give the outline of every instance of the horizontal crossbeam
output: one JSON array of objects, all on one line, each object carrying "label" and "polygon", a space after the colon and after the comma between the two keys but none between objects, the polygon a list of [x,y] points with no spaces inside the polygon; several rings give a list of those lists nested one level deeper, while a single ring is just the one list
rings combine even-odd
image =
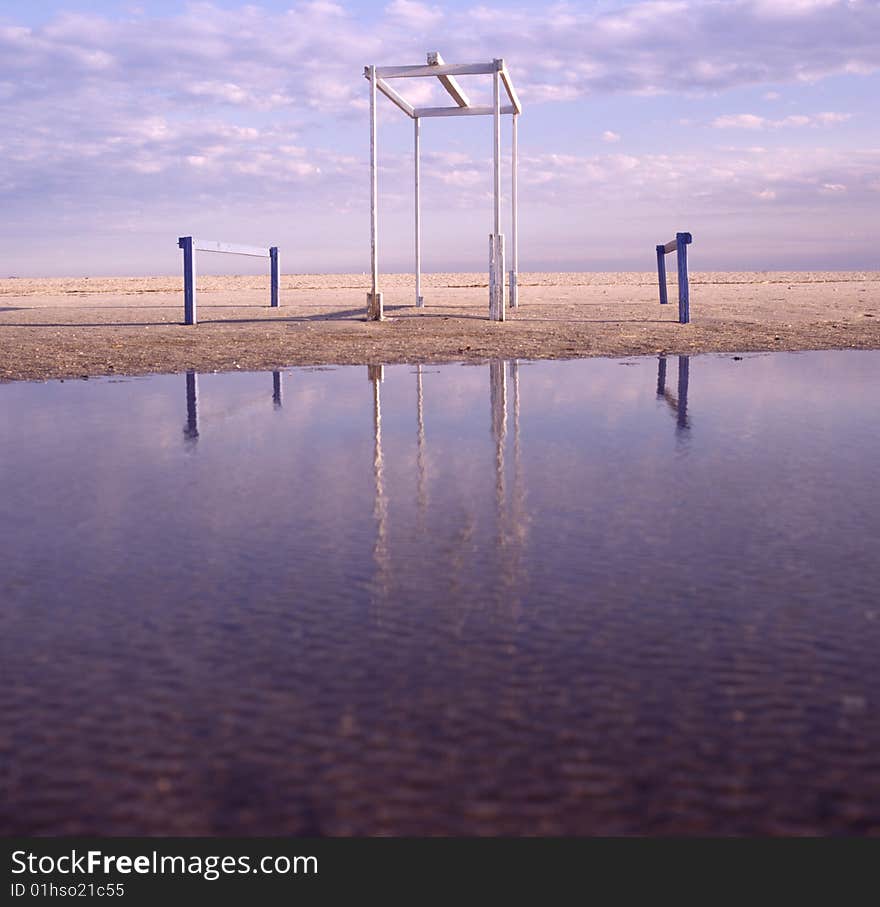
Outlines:
[{"label": "horizontal crossbeam", "polygon": [[193,239],[193,249],[197,251],[201,251],[242,255],[256,257],[267,258],[271,257],[269,248],[253,247],[244,245],[225,243],[213,241],[197,239]]},{"label": "horizontal crossbeam", "polygon": [[[668,254],[676,250],[677,248],[679,237],[684,244],[692,244],[692,235],[689,233],[679,233],[675,239],[668,242],[662,246],[664,253]],[[657,249],[661,248],[659,245]]]},{"label": "horizontal crossbeam", "polygon": [[486,74],[494,73],[497,69],[495,61],[487,63],[464,64],[422,65],[376,67],[377,78],[382,79],[411,78],[418,77],[434,77],[463,75]]},{"label": "horizontal crossbeam", "polygon": [[[461,116],[490,116],[494,115],[494,108],[490,106],[481,106],[479,107],[436,107],[414,108],[414,115],[417,117],[438,117]],[[505,105],[500,108],[501,114],[513,114],[517,112],[514,107],[510,105]]]}]

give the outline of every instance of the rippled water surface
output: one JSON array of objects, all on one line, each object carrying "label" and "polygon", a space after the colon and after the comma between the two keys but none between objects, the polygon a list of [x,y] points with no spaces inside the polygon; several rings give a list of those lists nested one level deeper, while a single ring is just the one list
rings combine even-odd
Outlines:
[{"label": "rippled water surface", "polygon": [[200,834],[880,832],[880,353],[837,352],[750,356],[322,369],[0,386],[0,780],[0,830],[7,833]]}]

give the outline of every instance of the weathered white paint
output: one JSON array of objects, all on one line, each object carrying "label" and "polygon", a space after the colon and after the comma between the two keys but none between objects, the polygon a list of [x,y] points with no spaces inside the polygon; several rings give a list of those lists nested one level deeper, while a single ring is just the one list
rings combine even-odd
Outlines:
[{"label": "weathered white paint", "polygon": [[235,254],[254,257],[269,258],[270,252],[268,247],[255,247],[237,244],[198,239],[193,238],[193,249],[196,251],[202,251],[220,253]]},{"label": "weathered white paint", "polygon": [[[414,115],[420,117],[449,117],[472,116],[494,116],[494,106],[490,105],[488,106],[477,106],[464,108],[454,107],[418,107],[414,108]],[[515,107],[508,105],[502,105],[501,110],[501,114],[515,114]]]},{"label": "weathered white paint", "polygon": [[[501,233],[502,196],[501,115],[513,115],[512,192],[512,231],[513,249],[509,279],[511,307],[518,306],[518,215],[517,182],[518,177],[517,120],[522,107],[503,59],[495,59],[491,63],[447,64],[439,52],[428,52],[426,66],[365,67],[364,73],[370,84],[371,271],[371,291],[368,295],[367,318],[380,321],[383,315],[382,296],[378,289],[378,181],[376,92],[381,91],[400,109],[414,119],[414,250],[416,307],[425,305],[421,290],[421,118],[428,117],[468,116],[493,116],[493,231],[490,244],[490,318],[505,321],[504,237]],[[383,80],[419,77],[438,78],[455,102],[455,107],[415,107]],[[454,76],[491,74],[493,78],[493,102],[491,106],[473,107]],[[501,104],[501,85],[503,85],[511,104]]]},{"label": "weathered white paint", "polygon": [[376,71],[379,79],[388,79],[422,77],[434,77],[464,75],[487,74],[496,71],[495,62],[467,64],[419,65],[378,67]]},{"label": "weathered white paint", "polygon": [[[501,228],[501,125],[500,102],[500,79],[498,67],[493,74],[493,108],[494,122],[493,141],[494,189],[494,234],[500,234]],[[497,65],[502,61],[496,61]]]},{"label": "weathered white paint", "polygon": [[501,77],[508,96],[517,116],[522,112],[522,106],[514,87],[508,70],[505,66],[501,71]]},{"label": "weathered white paint", "polygon": [[380,91],[405,113],[410,117],[414,117],[414,107],[405,98],[383,80],[377,78],[376,87]]},{"label": "weathered white paint", "polygon": [[420,138],[421,122],[419,118],[414,118],[414,234],[415,256],[415,295],[417,307],[424,307],[424,301],[421,291],[421,214],[420,191]]},{"label": "weathered white paint", "polygon": [[511,139],[511,248],[510,252],[511,264],[509,276],[509,303],[511,308],[518,308],[518,122],[519,114],[514,114],[511,119],[512,124]]},{"label": "weathered white paint", "polygon": [[[470,101],[454,77],[447,75],[439,75],[438,79],[459,107],[466,107],[470,106]],[[427,54],[427,62],[429,66],[438,67],[444,65],[445,61],[439,52],[434,51]]]},{"label": "weathered white paint", "polygon": [[370,95],[370,153],[371,209],[371,292],[368,296],[367,313],[367,320],[382,320],[383,315],[382,296],[378,289],[378,187],[377,164],[377,114],[376,107],[377,75],[375,66],[369,66]]},{"label": "weathered white paint", "polygon": [[490,238],[489,287],[489,318],[493,321],[504,321],[506,317],[504,302],[504,236],[500,234],[492,234]]}]

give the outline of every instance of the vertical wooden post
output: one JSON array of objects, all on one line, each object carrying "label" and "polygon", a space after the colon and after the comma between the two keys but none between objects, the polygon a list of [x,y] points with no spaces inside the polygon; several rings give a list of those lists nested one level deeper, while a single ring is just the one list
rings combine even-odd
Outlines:
[{"label": "vertical wooden post", "polygon": [[490,235],[489,300],[489,318],[493,321],[504,321],[506,317],[504,302],[504,234]]},{"label": "vertical wooden post", "polygon": [[493,76],[493,222],[494,229],[490,239],[489,316],[492,321],[505,321],[504,290],[505,284],[504,261],[504,240],[500,232],[501,222],[501,141],[500,72],[504,62],[496,58]]},{"label": "vertical wooden post", "polygon": [[676,242],[679,298],[679,323],[684,324],[689,323],[689,283],[687,259],[687,245],[691,240],[691,235],[687,233],[676,233]]},{"label": "vertical wooden post", "polygon": [[493,151],[494,165],[494,234],[498,235],[501,231],[501,125],[500,102],[500,70],[503,61],[495,59],[496,70],[493,74],[493,107],[494,129]]},{"label": "vertical wooden post", "polygon": [[421,215],[420,192],[420,117],[414,117],[414,187],[415,223],[414,235],[415,245],[415,287],[416,307],[424,307],[424,300],[421,294]]},{"label": "vertical wooden post", "polygon": [[376,70],[375,65],[368,66],[370,87],[370,169],[371,191],[371,292],[368,296],[367,315],[367,320],[382,320],[383,314],[382,297],[378,290],[378,188],[377,165],[377,143]]},{"label": "vertical wooden post", "polygon": [[689,362],[689,356],[678,356],[678,363],[677,415],[677,428],[684,429],[688,428],[687,416],[688,404]]},{"label": "vertical wooden post", "polygon": [[271,285],[271,292],[270,307],[279,307],[279,295],[280,279],[279,266],[278,247],[270,247],[269,251],[270,255]]},{"label": "vertical wooden post", "polygon": [[186,372],[186,393],[187,421],[184,431],[185,438],[189,441],[195,441],[199,438],[198,421],[198,393],[197,374],[193,371]]},{"label": "vertical wooden post", "polygon": [[489,320],[496,320],[495,304],[496,296],[496,292],[495,288],[496,282],[496,249],[495,234],[489,233],[489,274],[488,278],[489,286]]},{"label": "vertical wooden post", "polygon": [[665,250],[664,245],[656,245],[658,278],[660,298],[660,304],[668,304],[665,258]]},{"label": "vertical wooden post", "polygon": [[518,305],[518,114],[514,113],[511,118],[512,122],[511,197],[511,257],[509,277],[509,303],[511,308],[516,309]]},{"label": "vertical wooden post", "polygon": [[197,323],[195,262],[192,236],[179,237],[178,244],[183,251],[184,304],[185,325],[193,325]]}]

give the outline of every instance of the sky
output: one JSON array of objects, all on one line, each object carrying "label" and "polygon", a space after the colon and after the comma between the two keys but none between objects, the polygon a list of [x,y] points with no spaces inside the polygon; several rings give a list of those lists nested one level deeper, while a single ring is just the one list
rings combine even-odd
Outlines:
[{"label": "sky", "polygon": [[[283,273],[368,271],[369,267],[369,119],[364,65],[422,64],[428,51],[439,50],[448,63],[504,58],[524,105],[519,127],[520,270],[651,270],[657,245],[686,230],[695,236],[688,256],[694,270],[880,269],[880,125],[880,0],[638,0],[549,4],[481,2],[213,2],[0,2],[0,277],[176,274],[180,269],[179,235],[279,247]],[[492,120],[488,117],[425,119],[422,128],[423,270],[486,270],[492,218]],[[410,271],[413,259],[412,121],[379,96],[380,269]],[[263,266],[258,259],[201,254],[200,272],[249,273]],[[405,80],[395,86],[417,103],[446,103],[437,80]],[[486,76],[460,79],[475,100],[490,98],[491,80]],[[509,218],[509,119],[504,119],[504,217]]]}]

